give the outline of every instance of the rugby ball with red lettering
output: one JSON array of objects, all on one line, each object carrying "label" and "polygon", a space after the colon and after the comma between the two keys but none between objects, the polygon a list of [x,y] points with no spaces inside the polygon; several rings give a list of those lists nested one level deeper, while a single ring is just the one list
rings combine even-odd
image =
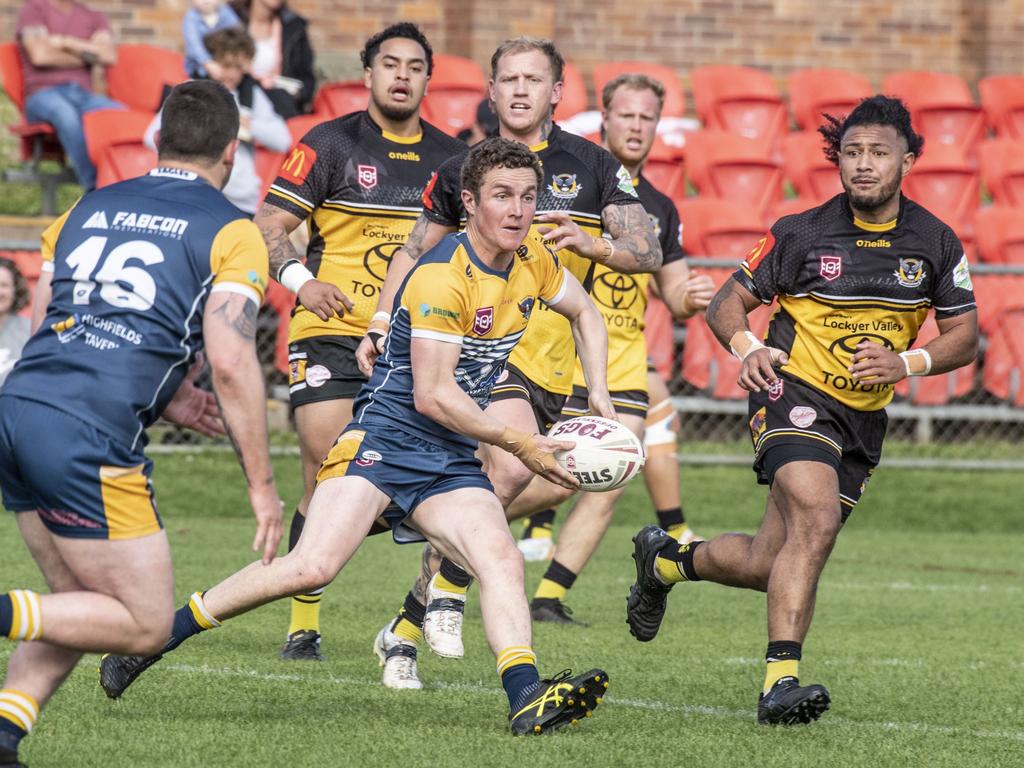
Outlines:
[{"label": "rugby ball with red lettering", "polygon": [[555,452],[555,460],[580,481],[580,489],[584,491],[599,492],[611,491],[622,486],[636,475],[644,465],[646,456],[642,442],[633,432],[618,422],[595,416],[581,416],[562,421],[555,425],[548,434],[555,439],[575,442],[572,450]]}]

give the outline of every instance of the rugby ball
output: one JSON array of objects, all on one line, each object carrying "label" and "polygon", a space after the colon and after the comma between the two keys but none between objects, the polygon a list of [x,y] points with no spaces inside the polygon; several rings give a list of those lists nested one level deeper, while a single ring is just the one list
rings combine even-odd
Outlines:
[{"label": "rugby ball", "polygon": [[618,422],[595,416],[581,416],[557,423],[548,434],[550,438],[574,442],[575,446],[571,450],[555,452],[555,458],[559,465],[575,476],[580,482],[580,489],[584,491],[599,492],[611,491],[623,485],[636,475],[643,466],[646,459],[645,451],[641,440],[630,430]]}]

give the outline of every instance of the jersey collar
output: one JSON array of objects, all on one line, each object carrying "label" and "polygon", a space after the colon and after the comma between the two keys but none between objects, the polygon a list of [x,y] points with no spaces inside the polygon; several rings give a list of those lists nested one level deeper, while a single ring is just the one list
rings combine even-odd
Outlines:
[{"label": "jersey collar", "polygon": [[472,264],[485,273],[494,276],[507,280],[516,261],[514,257],[512,262],[507,270],[497,270],[487,265],[478,257],[473,248],[467,233],[464,229],[456,235],[461,244],[463,245]]},{"label": "jersey collar", "polygon": [[422,119],[420,122],[420,130],[416,135],[408,137],[398,135],[390,132],[384,129],[373,120],[368,111],[364,112],[366,119],[381,136],[385,140],[394,143],[408,145],[415,144],[421,142],[423,138]]},{"label": "jersey collar", "polygon": [[896,228],[899,221],[903,218],[906,199],[902,192],[900,194],[900,203],[896,218],[886,222],[880,223],[873,223],[864,221],[858,218],[853,211],[850,205],[848,195],[844,194],[844,208],[852,224],[857,228],[867,232],[877,233],[890,231]]},{"label": "jersey collar", "polygon": [[527,146],[529,150],[535,153],[539,153],[547,149],[555,143],[557,136],[561,131],[560,127],[556,124],[553,123],[551,132],[547,138],[536,144]]}]

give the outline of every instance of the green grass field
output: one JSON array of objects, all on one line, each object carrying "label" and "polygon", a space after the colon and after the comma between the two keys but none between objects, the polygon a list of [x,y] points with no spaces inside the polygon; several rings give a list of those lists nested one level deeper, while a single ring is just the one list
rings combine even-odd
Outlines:
[{"label": "green grass field", "polygon": [[[801,671],[805,680],[825,683],[833,694],[833,709],[810,728],[760,729],[753,721],[765,642],[764,596],[705,584],[682,585],[674,591],[663,630],[655,641],[644,646],[631,639],[624,622],[624,599],[632,578],[630,535],[653,518],[641,485],[631,486],[608,537],[567,601],[591,629],[538,626],[534,636],[543,674],[600,664],[610,672],[610,694],[593,719],[548,737],[517,740],[506,734],[505,703],[485,644],[477,606],[467,609],[466,659],[452,662],[421,651],[422,692],[384,690],[370,646],[377,629],[396,611],[418,567],[419,547],[397,547],[386,536],[369,540],[324,597],[325,664],[282,663],[275,658],[287,625],[287,603],[273,604],[190,641],[142,677],[120,702],[109,702],[97,685],[96,657],[86,658],[52,702],[21,753],[32,768],[51,766],[522,766],[621,766],[657,763],[684,766],[1024,766],[1024,498],[1019,475],[886,470],[883,466],[844,533],[825,573]],[[252,524],[246,515],[241,477],[229,453],[157,456],[154,483],[174,551],[179,596],[210,585],[251,560]],[[764,498],[748,469],[707,467],[683,469],[685,501],[693,526],[703,534],[755,528]],[[1,515],[0,540],[5,544],[0,588],[41,587],[40,578],[18,539],[12,515]],[[298,495],[298,459],[282,456],[276,463],[282,494],[291,501]],[[527,589],[535,587],[544,565],[528,565]]]}]

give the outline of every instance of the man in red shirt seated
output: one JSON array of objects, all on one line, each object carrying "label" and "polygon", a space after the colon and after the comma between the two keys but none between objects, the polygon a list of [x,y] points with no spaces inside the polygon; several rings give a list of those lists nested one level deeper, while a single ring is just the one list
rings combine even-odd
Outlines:
[{"label": "man in red shirt seated", "polygon": [[75,0],[25,0],[16,25],[24,77],[25,117],[28,122],[44,122],[52,125],[82,187],[87,191],[95,187],[96,171],[88,155],[81,115],[97,109],[124,108],[122,104],[92,92],[92,72],[94,67],[111,66],[116,60],[116,51],[107,17]]}]

